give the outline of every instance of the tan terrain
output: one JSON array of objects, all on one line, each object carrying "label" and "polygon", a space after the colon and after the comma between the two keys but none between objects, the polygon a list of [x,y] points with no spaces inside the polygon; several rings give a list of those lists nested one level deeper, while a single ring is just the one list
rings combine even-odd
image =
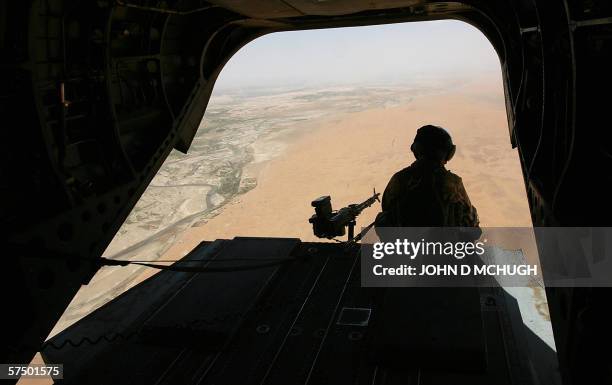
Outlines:
[{"label": "tan terrain", "polygon": [[[221,214],[198,226],[188,229],[167,253],[165,258],[175,258],[183,255],[201,241],[238,236],[257,236],[298,237],[304,240],[314,240],[308,219],[312,213],[311,200],[322,195],[331,195],[333,205],[337,208],[366,199],[374,189],[382,193],[392,174],[415,160],[409,148],[417,128],[426,124],[440,125],[451,131],[458,151],[446,168],[461,176],[473,204],[477,207],[482,226],[494,227],[530,226],[531,222],[520,167],[517,150],[511,148],[501,86],[501,82],[490,80],[470,84],[452,91],[418,97],[410,102],[395,107],[370,109],[340,116],[326,121],[290,143],[282,154],[257,169],[257,187],[225,206]],[[377,204],[358,217],[358,227],[371,223],[379,208]]]}]

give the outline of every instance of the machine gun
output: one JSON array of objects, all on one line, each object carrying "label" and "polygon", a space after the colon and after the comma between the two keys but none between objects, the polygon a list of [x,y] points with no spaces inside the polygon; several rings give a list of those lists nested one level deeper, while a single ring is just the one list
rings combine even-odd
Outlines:
[{"label": "machine gun", "polygon": [[346,231],[345,227],[348,227],[348,240],[351,241],[354,237],[354,228],[356,224],[355,218],[366,208],[372,205],[376,201],[380,202],[379,197],[380,193],[376,193],[375,189],[373,195],[361,203],[355,204],[351,204],[336,211],[332,211],[331,198],[329,195],[320,197],[314,200],[311,204],[315,209],[315,214],[310,217],[309,221],[313,226],[313,231],[316,237],[325,238],[331,239],[335,237],[345,235]]}]

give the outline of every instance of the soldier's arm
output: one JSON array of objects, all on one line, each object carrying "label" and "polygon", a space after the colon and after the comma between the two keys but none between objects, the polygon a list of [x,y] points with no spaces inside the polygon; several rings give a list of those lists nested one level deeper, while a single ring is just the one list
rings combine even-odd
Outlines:
[{"label": "soldier's arm", "polygon": [[391,178],[386,187],[384,191],[381,203],[382,209],[383,211],[387,211],[392,210],[394,203],[398,198],[400,193],[400,189],[399,178],[397,174],[394,174]]},{"label": "soldier's arm", "polygon": [[392,176],[383,193],[381,204],[382,211],[377,216],[375,221],[376,223],[376,231],[381,240],[385,236],[377,231],[379,227],[389,227],[397,225],[395,219],[394,211],[393,209],[400,194],[400,187],[399,178],[397,173]]},{"label": "soldier's arm", "polygon": [[463,212],[461,216],[463,226],[470,227],[479,227],[479,219],[478,214],[476,208],[472,205],[468,195],[461,178],[458,178],[458,190],[462,204],[463,208]]}]

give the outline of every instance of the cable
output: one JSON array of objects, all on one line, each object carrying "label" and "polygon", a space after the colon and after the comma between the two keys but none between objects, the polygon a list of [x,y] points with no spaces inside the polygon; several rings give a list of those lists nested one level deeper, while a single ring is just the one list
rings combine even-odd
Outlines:
[{"label": "cable", "polygon": [[[259,261],[279,261],[294,260],[294,258],[281,257],[283,258],[257,258],[256,260],[247,258],[228,258],[220,260],[213,259],[211,260],[181,260],[183,259],[165,260],[162,259],[158,260],[127,260],[134,263],[200,263],[204,262],[208,263],[221,262],[248,261],[246,262]],[[112,258],[108,260],[116,260]]]},{"label": "cable", "polygon": [[254,270],[278,265],[297,260],[294,258],[288,258],[280,259],[277,261],[257,264],[247,265],[242,265],[222,267],[194,266],[178,266],[177,264],[171,265],[162,265],[154,263],[144,262],[138,262],[126,260],[116,260],[101,258],[95,261],[102,266],[119,266],[123,267],[129,265],[136,265],[154,268],[161,270],[181,272],[196,272],[200,273],[215,272],[229,272]]},{"label": "cable", "polygon": [[[170,271],[183,272],[195,272],[199,273],[216,272],[228,272],[254,270],[278,265],[299,260],[293,257],[273,258],[252,259],[242,258],[231,258],[219,260],[161,260],[157,261],[153,260],[124,260],[110,259],[102,257],[96,259],[61,256],[45,255],[47,256],[20,256],[23,258],[31,258],[51,260],[76,260],[92,262],[100,266],[119,267],[124,267],[130,265],[136,265]],[[269,262],[261,263],[219,267],[208,267],[209,262],[233,262],[236,261],[249,261],[253,262],[266,261]],[[206,263],[208,266],[180,266],[186,263]],[[172,265],[163,265],[158,263],[175,263]]]},{"label": "cable", "polygon": [[[565,11],[567,18],[569,34],[569,43],[571,58],[571,66],[572,64],[571,73],[572,76],[571,81],[572,90],[571,101],[571,114],[570,118],[571,124],[570,141],[566,161],[556,184],[553,195],[551,209],[554,214],[554,211],[559,193],[572,160],[574,150],[576,131],[576,78],[577,74],[576,67],[576,56],[574,42],[574,35],[571,26],[571,21],[570,8],[568,2],[565,0],[564,5]],[[566,106],[566,114],[567,112],[567,104]]]}]

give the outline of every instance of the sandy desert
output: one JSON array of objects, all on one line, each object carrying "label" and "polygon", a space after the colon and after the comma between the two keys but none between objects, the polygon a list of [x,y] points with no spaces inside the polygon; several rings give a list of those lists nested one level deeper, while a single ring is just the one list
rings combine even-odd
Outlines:
[{"label": "sandy desert", "polygon": [[[245,169],[246,175],[257,180],[257,187],[245,194],[237,196],[223,208],[223,213],[187,229],[166,255],[178,258],[203,239],[230,238],[234,236],[292,236],[307,240],[316,240],[307,220],[312,213],[311,201],[321,195],[331,195],[333,204],[337,207],[361,201],[371,195],[373,189],[382,192],[393,173],[410,164],[414,159],[409,148],[417,128],[425,124],[436,124],[447,128],[452,134],[458,149],[456,155],[446,167],[461,176],[472,201],[478,210],[482,227],[515,227],[531,225],[517,151],[511,148],[506,119],[501,82],[485,79],[458,86],[449,91],[425,93],[399,105],[375,107],[352,113],[344,113],[325,118],[305,136],[303,131],[284,139],[285,149],[281,154],[263,164],[249,164]],[[368,225],[379,210],[374,206],[359,216],[358,225]]]}]

